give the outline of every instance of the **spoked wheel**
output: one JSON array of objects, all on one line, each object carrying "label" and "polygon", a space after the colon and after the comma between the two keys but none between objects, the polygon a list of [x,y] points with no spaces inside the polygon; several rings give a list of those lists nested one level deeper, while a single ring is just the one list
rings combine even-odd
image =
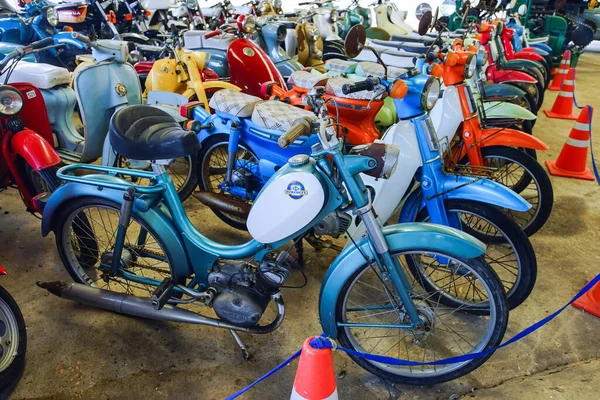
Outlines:
[{"label": "spoked wheel", "polygon": [[[229,156],[228,151],[228,136],[222,135],[215,135],[202,143],[202,147],[198,155],[198,182],[200,190],[231,195],[230,193],[224,193],[221,185],[225,181],[227,169],[227,164]],[[242,143],[239,143],[236,158],[236,165],[232,175],[233,185],[239,188],[244,188],[248,186],[255,186],[256,177],[254,172],[255,168],[258,164],[258,159],[250,149]],[[246,230],[246,218],[230,214],[214,208],[211,209],[218,217],[229,225],[237,229]],[[252,200],[245,199],[249,204]]]},{"label": "spoked wheel", "polygon": [[[394,254],[400,272],[405,274],[409,283],[408,292],[424,325],[421,329],[399,327],[400,324],[408,324],[410,320],[394,286],[377,266],[365,263],[344,285],[336,306],[336,321],[345,325],[338,327],[338,340],[343,346],[362,352],[420,362],[430,362],[442,359],[490,349],[500,344],[508,322],[508,308],[501,284],[491,268],[479,259],[464,260],[426,251],[416,250]],[[431,385],[458,378],[474,370],[486,361],[491,354],[477,359],[453,364],[410,367],[396,366],[370,361],[351,355],[355,362],[370,372],[384,379],[399,383],[419,385]],[[409,258],[414,263],[429,265],[435,260],[445,259],[445,268],[426,270],[429,274],[413,276],[408,265]],[[440,299],[445,299],[444,303],[455,302],[455,307],[444,305]],[[485,298],[486,309],[479,307]],[[350,324],[371,324],[368,327]]]},{"label": "spoked wheel", "polygon": [[[196,165],[197,163],[195,154],[190,156],[178,158],[174,160],[165,168],[172,180],[182,202],[189,198],[189,197],[194,191],[197,185],[197,180]],[[118,154],[117,159],[117,166],[121,168],[131,168],[135,169],[135,161],[132,161]],[[134,182],[139,185],[149,185],[149,181],[147,179],[139,178],[133,178]],[[132,180],[132,177],[124,177],[125,179]]]},{"label": "spoked wheel", "polygon": [[[60,257],[67,271],[76,282],[101,288],[107,290],[145,297],[150,297],[156,286],[141,281],[149,279],[159,282],[171,276],[169,255],[165,251],[165,247],[158,236],[146,224],[132,216],[130,224],[127,230],[120,262],[121,267],[118,275],[110,275],[109,270],[114,252],[120,209],[120,204],[101,198],[83,197],[67,204],[57,218],[58,223],[55,229],[56,242]],[[88,256],[93,252],[98,255],[93,259]],[[183,283],[180,279],[174,283]],[[93,244],[92,248],[86,247]]]},{"label": "spoked wheel", "polygon": [[0,398],[5,399],[15,388],[23,373],[25,362],[25,356],[27,344],[26,329],[24,320],[21,311],[13,298],[4,288],[0,286]]},{"label": "spoked wheel", "polygon": [[[486,244],[485,262],[492,267],[500,279],[506,293],[509,308],[513,309],[522,303],[529,295],[534,287],[537,274],[537,263],[535,253],[529,239],[517,224],[499,209],[491,205],[471,201],[445,200],[445,206],[447,211],[456,217],[461,225],[461,229],[480,240]],[[409,261],[409,266],[413,275],[419,276],[430,273],[422,270],[418,265]],[[429,216],[426,207],[417,215],[417,221],[428,222]],[[438,262],[426,268],[440,268]],[[426,290],[433,290],[428,285]],[[427,284],[427,280],[423,281]]]},{"label": "spoked wheel", "polygon": [[506,209],[504,210],[525,232],[529,236],[533,235],[545,224],[549,217],[553,206],[553,189],[549,178],[546,172],[538,162],[525,153],[517,149],[503,146],[493,146],[482,148],[481,150],[485,165],[496,169],[491,179],[511,189],[520,195],[533,206],[527,212],[519,212]]}]

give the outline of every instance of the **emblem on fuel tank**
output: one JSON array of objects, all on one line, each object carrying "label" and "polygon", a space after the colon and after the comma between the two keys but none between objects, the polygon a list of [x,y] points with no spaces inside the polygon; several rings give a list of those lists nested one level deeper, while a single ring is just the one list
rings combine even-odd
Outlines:
[{"label": "emblem on fuel tank", "polygon": [[302,183],[298,181],[293,181],[288,184],[287,189],[283,192],[291,198],[295,200],[301,199],[303,197],[307,195],[308,195],[308,191],[307,191]]},{"label": "emblem on fuel tank", "polygon": [[118,95],[122,97],[127,95],[127,90],[126,86],[121,83],[118,83],[115,87],[115,91],[116,91]]},{"label": "emblem on fuel tank", "polygon": [[249,47],[247,47],[243,49],[243,52],[246,56],[251,57],[255,55],[255,53],[253,49]]}]

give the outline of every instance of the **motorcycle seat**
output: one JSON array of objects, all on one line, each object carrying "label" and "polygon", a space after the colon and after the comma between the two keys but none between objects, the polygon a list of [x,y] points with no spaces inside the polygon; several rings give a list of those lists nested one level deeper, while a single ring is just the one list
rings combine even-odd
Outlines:
[{"label": "motorcycle seat", "polygon": [[265,101],[256,105],[252,114],[252,122],[260,127],[277,131],[286,131],[292,128],[296,120],[304,118],[310,121],[316,120],[316,116],[311,112],[288,104],[280,101]]},{"label": "motorcycle seat", "polygon": [[231,89],[221,89],[213,95],[209,103],[209,107],[213,109],[217,112],[221,112],[241,118],[246,118],[251,116],[256,105],[263,101],[263,100],[257,97],[250,95]]},{"label": "motorcycle seat", "polygon": [[135,160],[167,160],[187,156],[199,150],[201,146],[197,135],[193,132],[184,130],[167,112],[149,105],[131,105],[121,109],[114,114],[110,121],[109,128],[109,141],[116,152],[127,158]]},{"label": "motorcycle seat", "polygon": [[57,86],[65,85],[69,85],[71,81],[71,74],[67,69],[48,64],[40,63],[20,62],[15,68],[9,80],[9,83],[22,82],[30,83],[40,89],[51,89]]},{"label": "motorcycle seat", "polygon": [[184,38],[185,48],[191,49],[206,48],[217,49],[227,51],[231,42],[237,38],[234,34],[223,34],[208,38],[204,35],[212,31],[195,31],[193,30],[184,32]]},{"label": "motorcycle seat", "polygon": [[294,71],[288,79],[288,84],[304,89],[310,89],[316,86],[325,86],[328,76],[321,74],[317,74],[306,71]]},{"label": "motorcycle seat", "polygon": [[354,73],[357,63],[356,61],[345,60],[339,59],[330,59],[325,63],[325,67],[327,71],[333,72],[337,73],[348,74]]},{"label": "motorcycle seat", "polygon": [[[384,78],[385,70],[383,66],[377,63],[365,61],[358,63],[356,70],[356,74],[362,76],[366,77],[371,76],[375,76],[379,78]],[[407,69],[403,68],[393,67],[388,67],[387,71],[388,79],[389,80],[393,79],[407,72]]]}]

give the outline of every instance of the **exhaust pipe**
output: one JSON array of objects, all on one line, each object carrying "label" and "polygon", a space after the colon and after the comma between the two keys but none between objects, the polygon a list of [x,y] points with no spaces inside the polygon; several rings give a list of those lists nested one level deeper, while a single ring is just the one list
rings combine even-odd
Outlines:
[{"label": "exhaust pipe", "polygon": [[59,281],[49,282],[41,282],[37,281],[36,285],[59,297],[90,306],[126,315],[143,318],[171,322],[204,325],[232,330],[254,333],[267,333],[277,328],[283,320],[284,314],[283,302],[279,294],[274,298],[278,308],[278,317],[268,325],[245,328],[201,315],[190,311],[167,304],[160,310],[156,310],[152,304],[150,299],[106,290],[78,283],[67,283]]},{"label": "exhaust pipe", "polygon": [[206,191],[193,193],[193,196],[205,205],[212,209],[215,209],[228,214],[247,219],[251,208],[251,205],[244,201],[224,194]]}]

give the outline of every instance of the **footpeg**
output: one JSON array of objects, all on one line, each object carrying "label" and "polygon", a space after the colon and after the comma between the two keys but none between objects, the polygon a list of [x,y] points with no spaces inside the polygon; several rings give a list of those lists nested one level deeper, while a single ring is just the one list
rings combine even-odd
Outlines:
[{"label": "footpeg", "polygon": [[156,288],[151,297],[151,303],[155,310],[161,310],[167,303],[172,296],[174,289],[174,284],[171,278],[165,278],[157,288]]}]

